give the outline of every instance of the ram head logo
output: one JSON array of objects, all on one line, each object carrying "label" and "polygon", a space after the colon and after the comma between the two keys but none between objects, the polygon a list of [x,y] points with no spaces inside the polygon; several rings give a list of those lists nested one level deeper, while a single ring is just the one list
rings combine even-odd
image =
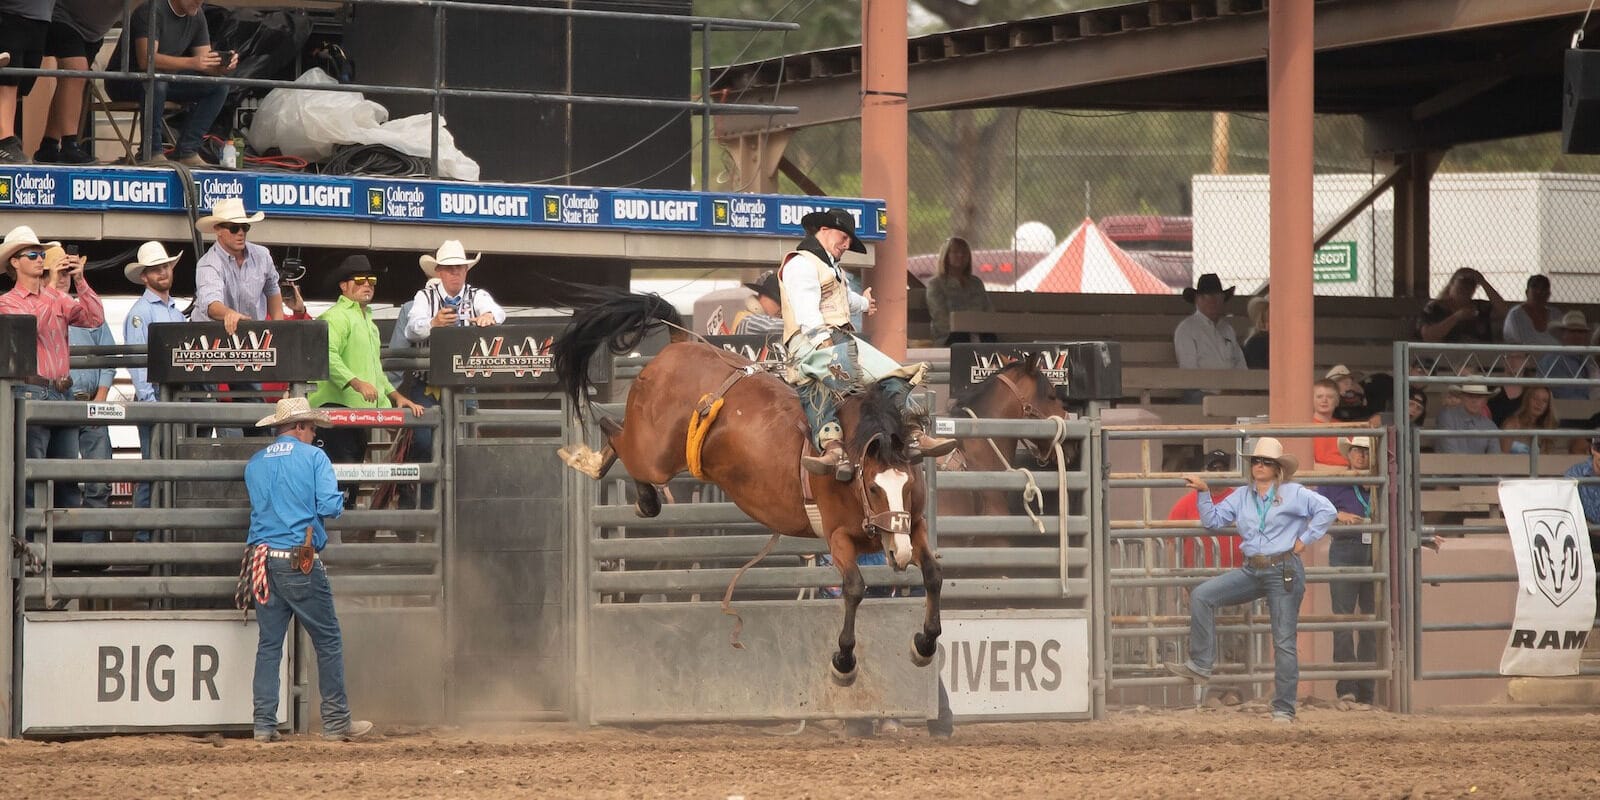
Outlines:
[{"label": "ram head logo", "polygon": [[1556,606],[1560,606],[1577,594],[1586,567],[1578,537],[1576,524],[1569,512],[1559,509],[1535,509],[1524,512],[1525,534],[1528,538],[1534,577],[1539,590]]}]

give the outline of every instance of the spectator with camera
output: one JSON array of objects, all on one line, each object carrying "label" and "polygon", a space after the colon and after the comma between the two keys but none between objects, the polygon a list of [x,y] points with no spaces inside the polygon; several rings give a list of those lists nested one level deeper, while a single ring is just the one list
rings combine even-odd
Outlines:
[{"label": "spectator with camera", "polygon": [[242,198],[230,198],[217,201],[209,215],[199,218],[195,225],[203,233],[214,233],[216,241],[199,259],[196,266],[196,294],[191,320],[197,322],[221,321],[230,335],[235,333],[241,320],[281,320],[285,318],[280,276],[268,249],[247,240],[251,226],[264,220],[264,213],[247,214]]},{"label": "spectator with camera", "polygon": [[[131,46],[130,66],[142,72],[147,70],[150,39],[156,40],[155,71],[162,73],[221,76],[232,73],[238,66],[237,52],[214,50],[208,26],[202,10],[203,0],[168,0],[156,3],[153,28],[149,3],[132,10],[129,30],[124,32],[112,57],[112,64],[120,65],[123,51]],[[175,143],[173,160],[190,167],[210,166],[198,155],[202,139],[218,117],[226,100],[228,87],[220,84],[184,83],[156,81],[152,105],[143,111],[159,120],[165,104],[169,100],[184,106],[187,112]],[[147,99],[144,84],[133,80],[106,81],[107,92],[115,100],[143,103]],[[160,140],[163,124],[152,125],[154,138],[143,141],[141,154],[146,163],[166,160]]]}]

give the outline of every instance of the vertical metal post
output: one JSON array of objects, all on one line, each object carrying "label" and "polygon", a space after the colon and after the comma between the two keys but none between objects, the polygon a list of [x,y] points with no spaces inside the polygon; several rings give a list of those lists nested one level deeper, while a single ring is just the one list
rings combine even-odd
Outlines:
[{"label": "vertical metal post", "polygon": [[[867,280],[874,293],[879,311],[867,321],[871,342],[891,358],[904,360],[907,341],[907,261],[909,234],[907,59],[907,0],[864,0],[862,7],[862,147],[861,151],[862,189],[866,195],[883,198],[893,219],[883,240],[876,245],[874,266]],[[860,229],[875,224],[874,220],[863,218]]]},{"label": "vertical metal post", "polygon": [[[576,476],[574,470],[563,470],[570,516],[571,565],[574,572],[569,601],[573,608],[572,645],[574,678],[572,682],[572,719],[580,724],[591,725],[591,625],[594,600],[592,595],[590,543],[593,535],[591,513],[601,483]],[[566,431],[564,438],[570,441],[582,429],[575,425],[577,410],[569,407],[563,398],[562,406]],[[598,431],[591,434],[590,446],[599,444]]]},{"label": "vertical metal post", "polygon": [[710,24],[702,24],[695,27],[700,31],[701,41],[701,77],[703,106],[701,124],[701,172],[700,185],[696,187],[699,191],[709,191],[711,183],[710,168],[711,138],[712,123],[711,114],[711,74],[709,65],[711,57],[710,37],[711,29]]},{"label": "vertical metal post", "polygon": [[1395,495],[1398,502],[1395,524],[1391,526],[1393,543],[1390,549],[1392,561],[1391,580],[1397,581],[1398,615],[1391,625],[1398,625],[1390,639],[1397,645],[1393,660],[1394,684],[1392,689],[1394,709],[1402,713],[1410,713],[1415,678],[1420,672],[1422,639],[1420,609],[1420,554],[1417,547],[1417,526],[1420,522],[1417,467],[1420,462],[1420,438],[1411,421],[1408,409],[1410,385],[1408,364],[1410,360],[1408,343],[1396,341],[1394,348],[1396,448],[1399,458]]},{"label": "vertical metal post", "polygon": [[435,6],[434,21],[434,65],[432,85],[433,93],[432,102],[429,177],[437,180],[439,173],[440,121],[443,115],[443,96],[438,92],[444,86],[445,44],[445,6]]},{"label": "vertical metal post", "polygon": [[[141,160],[150,162],[157,154],[149,151],[158,148],[157,142],[164,109],[156,104],[156,84],[155,79],[158,42],[154,32],[158,30],[157,19],[158,4],[151,1],[148,5],[148,31],[152,33],[147,39],[147,61],[145,73],[145,96],[143,122],[143,136],[141,146]],[[130,32],[128,49],[132,50],[132,37]]]},{"label": "vertical metal post", "polygon": [[[435,432],[431,464],[437,470],[438,480],[434,494],[439,516],[438,538],[440,558],[439,573],[441,584],[440,595],[445,656],[441,666],[445,685],[451,688],[444,695],[444,716],[453,725],[457,720],[460,696],[455,679],[457,654],[459,649],[452,605],[457,577],[456,566],[455,459],[457,406],[456,389],[442,386],[439,407],[440,423]],[[452,453],[448,459],[442,455],[446,452]]]},{"label": "vertical metal post", "polygon": [[[5,577],[0,586],[0,642],[5,642],[12,652],[0,658],[0,737],[11,738],[19,734],[15,722],[18,708],[13,691],[14,667],[20,667],[21,648],[15,635],[19,629],[13,604],[17,583],[22,577],[19,560],[11,556],[9,542],[0,545],[5,548],[3,559],[4,567],[0,572]],[[22,505],[14,478],[21,472],[15,466],[19,461],[19,455],[25,452],[26,435],[15,435],[9,447],[0,448],[0,519],[12,519],[12,535],[21,535],[21,528],[16,524],[18,508]],[[14,430],[12,417],[16,408],[10,381],[0,381],[0,430]]]},{"label": "vertical metal post", "polygon": [[[1085,509],[1091,516],[1091,525],[1086,537],[1090,554],[1086,574],[1090,582],[1090,597],[1086,607],[1090,613],[1091,639],[1090,665],[1092,690],[1091,707],[1093,719],[1104,719],[1109,685],[1112,678],[1112,648],[1107,601],[1110,515],[1109,510],[1109,446],[1101,422],[1098,402],[1089,405],[1089,433],[1085,442],[1089,456],[1081,461],[1089,477],[1089,491]],[[1060,513],[1067,512],[1064,503]]]}]

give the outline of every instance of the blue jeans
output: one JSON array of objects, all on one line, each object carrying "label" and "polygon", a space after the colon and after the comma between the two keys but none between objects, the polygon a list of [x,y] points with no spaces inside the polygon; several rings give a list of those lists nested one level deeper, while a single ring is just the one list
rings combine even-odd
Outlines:
[{"label": "blue jeans", "polygon": [[[226,102],[228,87],[218,84],[172,83],[158,80],[155,85],[154,105],[155,115],[160,115],[165,103],[171,101],[186,107],[186,114],[175,145],[174,158],[181,158],[197,153],[204,135],[208,132]],[[108,93],[116,100],[143,102],[145,96],[143,84],[120,80],[107,82]],[[163,151],[159,143],[162,136],[162,124],[154,125],[156,141],[143,141],[141,155],[147,160]]]},{"label": "blue jeans", "polygon": [[[26,436],[26,458],[32,460],[49,458],[56,459],[78,459],[76,431],[76,426],[62,427],[38,425],[28,425]],[[39,401],[48,400],[71,400],[67,394],[45,387],[27,384],[14,387],[13,392],[14,397]],[[71,507],[65,482],[57,482],[53,496],[55,507]],[[34,485],[29,485],[26,503],[28,507],[39,507],[34,494]]]},{"label": "blue jeans", "polygon": [[[1216,650],[1215,613],[1218,608],[1240,604],[1266,597],[1269,610],[1275,657],[1275,693],[1271,704],[1274,712],[1295,714],[1298,679],[1298,663],[1296,639],[1299,608],[1304,595],[1305,572],[1300,556],[1291,556],[1286,562],[1261,569],[1246,566],[1212,578],[1194,589],[1191,595],[1191,626],[1189,644],[1189,666],[1200,674],[1210,676],[1214,665]],[[1292,570],[1293,580],[1286,585],[1284,579],[1285,569]]]},{"label": "blue jeans", "polygon": [[310,574],[303,574],[291,568],[289,559],[269,557],[266,561],[270,594],[267,604],[256,609],[258,628],[258,649],[253,680],[254,730],[261,734],[275,729],[280,684],[279,671],[285,637],[291,618],[298,619],[311,638],[317,657],[323,728],[326,735],[340,735],[349,729],[351,717],[346,694],[341,634],[325,569],[320,559],[316,561]]},{"label": "blue jeans", "polygon": [[[412,441],[404,457],[404,463],[430,463],[432,459],[434,432],[432,427],[412,427]],[[401,390],[406,397],[425,409],[438,407],[440,402],[426,393],[426,387],[418,381],[408,379],[404,383]],[[420,487],[421,492],[420,503],[417,508],[432,509],[434,501],[434,486],[429,484]],[[406,484],[400,484],[401,497],[406,497],[417,489]],[[403,500],[401,506],[411,507],[409,502]]]},{"label": "blue jeans", "polygon": [[[108,427],[101,425],[65,428],[69,439],[76,436],[76,454],[67,456],[90,460],[108,460],[112,458],[112,448]],[[110,484],[102,481],[85,481],[81,483],[68,482],[57,482],[64,497],[63,506],[70,508],[94,508],[103,509],[109,507]],[[106,531],[91,531],[85,530],[73,538],[85,543],[101,543],[107,540]]]},{"label": "blue jeans", "polygon": [[[1373,614],[1375,609],[1375,588],[1373,583],[1337,581],[1330,583],[1331,610],[1335,614]],[[1356,631],[1335,631],[1333,657],[1336,663],[1362,662],[1371,663],[1376,661],[1376,636],[1373,630]],[[1359,536],[1336,538],[1330,543],[1329,566],[1372,566],[1371,546],[1361,543]],[[1336,687],[1337,696],[1353,695],[1358,702],[1370,704],[1375,700],[1375,680],[1339,680]]]}]

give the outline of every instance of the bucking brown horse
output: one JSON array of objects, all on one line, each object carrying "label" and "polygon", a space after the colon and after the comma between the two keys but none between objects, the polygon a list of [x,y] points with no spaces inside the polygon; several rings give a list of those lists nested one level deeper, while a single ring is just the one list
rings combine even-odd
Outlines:
[{"label": "bucking brown horse", "polygon": [[[840,403],[839,416],[850,456],[859,465],[855,479],[847,483],[802,472],[799,457],[812,445],[797,393],[790,385],[740,356],[689,338],[674,307],[658,296],[596,289],[554,345],[555,369],[576,409],[586,410],[598,425],[607,443],[598,454],[581,444],[566,448],[563,457],[577,470],[599,480],[619,458],[636,483],[638,514],[650,518],[660,513],[659,487],[686,470],[721,487],[732,503],[776,534],[824,538],[841,579],[845,617],[831,666],[834,682],[849,686],[856,678],[854,619],[866,587],[856,561],[859,553],[882,546],[897,572],[914,563],[920,567],[926,592],[924,628],[912,638],[911,657],[920,667],[931,663],[941,631],[939,612],[941,572],[929,543],[924,515],[925,489],[920,467],[908,453],[898,405],[875,386]],[[647,333],[660,326],[670,327],[673,340],[643,368],[630,388],[622,422],[601,415],[584,402],[590,385],[588,364],[603,347],[615,355],[633,350]],[[806,511],[806,482],[821,518],[816,528]]]},{"label": "bucking brown horse", "polygon": [[[1066,416],[1067,409],[1045,371],[1041,356],[1036,354],[1010,363],[952,402],[950,416],[959,418],[965,416],[983,419],[1043,419]],[[1003,437],[961,439],[958,449],[937,461],[939,469],[946,471],[999,471],[1012,467],[1019,439]],[[1012,514],[1007,492],[1000,490],[944,490],[939,493],[939,516],[1006,516]],[[1021,440],[1039,467],[1047,467],[1054,461],[1054,439]],[[1063,451],[1070,462],[1076,453]]]}]

